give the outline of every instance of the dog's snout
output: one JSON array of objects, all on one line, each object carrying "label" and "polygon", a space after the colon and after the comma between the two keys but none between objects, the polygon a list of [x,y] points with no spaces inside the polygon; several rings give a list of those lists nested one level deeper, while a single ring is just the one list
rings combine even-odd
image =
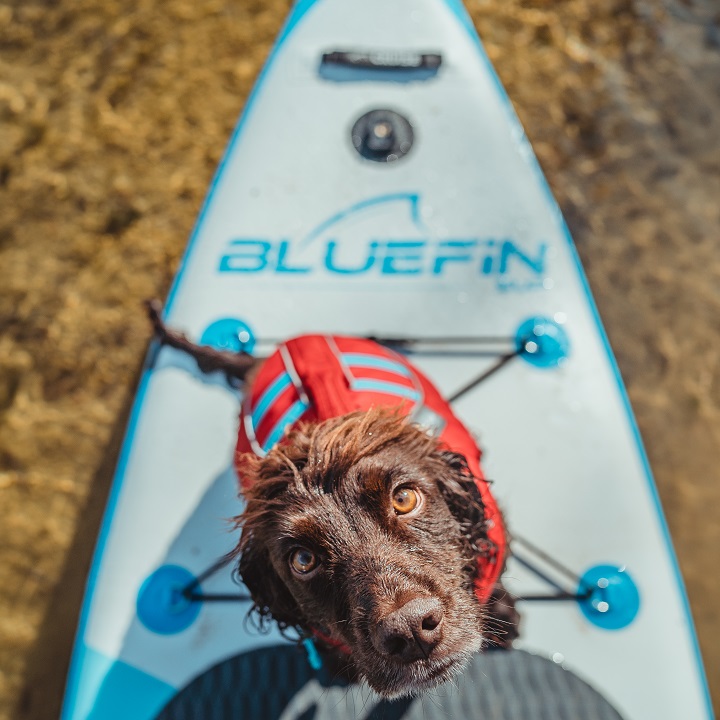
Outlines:
[{"label": "dog's snout", "polygon": [[403,662],[408,662],[429,657],[432,651],[441,641],[444,612],[441,602],[437,598],[417,597],[384,617],[373,629],[373,639],[378,650],[383,653]]}]

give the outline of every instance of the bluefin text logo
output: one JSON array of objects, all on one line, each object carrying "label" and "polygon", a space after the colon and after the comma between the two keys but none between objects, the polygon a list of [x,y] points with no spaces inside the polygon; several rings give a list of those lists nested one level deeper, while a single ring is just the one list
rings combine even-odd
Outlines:
[{"label": "bluefin text logo", "polygon": [[[250,274],[268,273],[296,277],[315,276],[319,273],[329,277],[399,278],[403,277],[456,278],[458,272],[496,278],[499,290],[525,290],[542,288],[547,269],[548,245],[541,241],[530,247],[523,247],[511,238],[462,237],[437,239],[431,237],[420,218],[418,194],[397,194],[377,197],[366,200],[332,216],[301,239],[250,237],[233,238],[229,240],[218,264],[218,272]],[[411,237],[392,237],[371,230],[359,231],[355,221],[352,240],[348,241],[347,220],[362,213],[367,215],[389,204],[399,204],[409,210]],[[387,225],[386,215],[379,221]]]}]

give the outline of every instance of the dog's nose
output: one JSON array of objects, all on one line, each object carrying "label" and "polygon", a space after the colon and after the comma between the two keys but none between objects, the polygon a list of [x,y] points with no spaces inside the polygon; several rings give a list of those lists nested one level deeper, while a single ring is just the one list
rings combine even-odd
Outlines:
[{"label": "dog's nose", "polygon": [[437,598],[419,597],[408,602],[382,619],[372,630],[373,639],[378,650],[403,662],[409,662],[423,658],[427,659],[432,651],[442,639],[442,626],[444,614],[441,602]]}]

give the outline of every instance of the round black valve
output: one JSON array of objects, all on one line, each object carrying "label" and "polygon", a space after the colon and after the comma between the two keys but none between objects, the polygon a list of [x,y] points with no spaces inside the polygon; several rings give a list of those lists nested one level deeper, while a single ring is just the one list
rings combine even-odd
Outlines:
[{"label": "round black valve", "polygon": [[406,118],[394,111],[387,109],[377,109],[364,114],[355,122],[351,134],[353,145],[361,156],[372,161],[389,163],[396,161],[406,155],[410,150],[413,144],[414,136],[412,126]]}]

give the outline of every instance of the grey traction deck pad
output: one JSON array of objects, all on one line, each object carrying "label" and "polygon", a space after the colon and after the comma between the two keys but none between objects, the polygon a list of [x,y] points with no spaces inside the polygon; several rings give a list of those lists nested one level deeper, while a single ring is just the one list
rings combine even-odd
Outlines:
[{"label": "grey traction deck pad", "polygon": [[446,684],[418,698],[383,701],[369,689],[329,683],[311,670],[302,649],[289,645],[261,649],[231,658],[215,666],[197,678],[179,692],[158,716],[158,720],[440,720],[623,720],[610,704],[584,681],[551,661],[520,650],[492,652],[476,656],[459,680],[453,684]]}]

